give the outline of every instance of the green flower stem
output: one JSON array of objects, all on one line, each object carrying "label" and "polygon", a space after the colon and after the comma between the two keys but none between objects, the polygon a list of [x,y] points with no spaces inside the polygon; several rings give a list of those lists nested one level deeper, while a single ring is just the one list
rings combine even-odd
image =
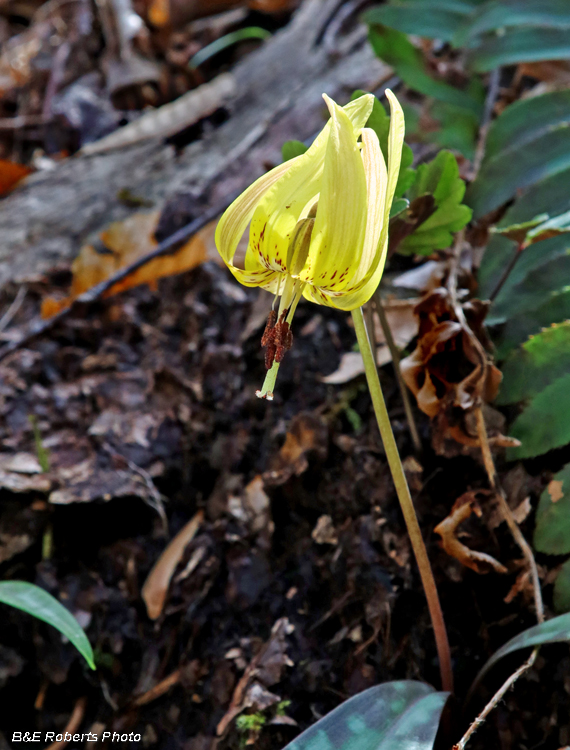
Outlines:
[{"label": "green flower stem", "polygon": [[402,464],[398,451],[384,399],[365,324],[362,309],[358,308],[352,312],[355,330],[363,360],[370,394],[382,440],[411,543],[418,566],[427,601],[433,627],[439,659],[442,684],[444,690],[453,692],[453,677],[449,644],[437,589]]}]

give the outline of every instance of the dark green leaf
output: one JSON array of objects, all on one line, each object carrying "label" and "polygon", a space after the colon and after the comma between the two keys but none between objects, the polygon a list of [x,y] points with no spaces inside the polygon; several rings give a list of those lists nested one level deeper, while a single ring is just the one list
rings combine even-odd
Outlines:
[{"label": "dark green leaf", "polygon": [[570,35],[567,29],[537,28],[522,28],[510,30],[505,34],[483,39],[479,46],[470,52],[467,58],[469,67],[476,72],[487,72],[501,66],[512,65],[523,62],[533,62],[557,59],[570,59]]},{"label": "dark green leaf", "polygon": [[476,681],[478,683],[491,667],[502,658],[507,655],[521,649],[551,643],[570,641],[570,614],[565,614],[551,619],[524,631],[509,641],[494,654],[488,661],[478,675]]},{"label": "dark green leaf", "polygon": [[564,170],[570,168],[570,131],[568,122],[554,127],[520,148],[503,150],[493,157],[484,161],[476,180],[471,184],[467,192],[466,201],[473,209],[475,219],[480,217],[500,206],[514,196],[517,191]]},{"label": "dark green leaf", "polygon": [[476,142],[479,129],[479,118],[469,111],[463,108],[443,102],[434,101],[430,109],[430,116],[439,122],[439,129],[430,134],[430,139],[445,148],[449,148],[458,151],[468,159],[472,159],[474,155]]},{"label": "dark green leaf", "polygon": [[570,552],[570,464],[567,464],[561,471],[557,473],[544,491],[542,492],[537,510],[536,523],[533,542],[536,549],[547,554],[566,554]]},{"label": "dark green leaf", "polygon": [[554,609],[558,612],[566,612],[570,611],[570,560],[568,560],[562,565],[555,582],[553,596]]},{"label": "dark green leaf", "polygon": [[365,691],[346,701],[295,739],[284,750],[431,750],[438,730],[440,716],[448,696],[448,693],[435,693],[431,687],[418,682],[404,680],[382,684]]},{"label": "dark green leaf", "polygon": [[31,583],[20,581],[2,581],[0,585],[0,602],[22,610],[51,625],[61,632],[79,651],[92,669],[95,669],[92,648],[84,632],[73,615],[45,590]]},{"label": "dark green leaf", "polygon": [[423,94],[453,105],[467,109],[477,116],[481,116],[482,106],[482,101],[475,98],[469,93],[434,78],[428,72],[421,53],[408,39],[404,33],[379,25],[370,26],[369,38],[376,55],[394,68],[396,73],[410,88]]},{"label": "dark green leaf", "polygon": [[537,183],[529,188],[509,209],[498,226],[506,226],[526,221],[530,218],[540,214],[547,214],[551,216],[556,216],[564,213],[570,209],[570,192],[568,188],[570,181],[570,169],[558,173]]},{"label": "dark green leaf", "polygon": [[[555,292],[563,291],[570,273],[570,238],[566,233],[534,244],[524,249],[493,304],[489,318],[490,323],[502,322],[545,304]],[[515,243],[511,244],[516,248]]]},{"label": "dark green leaf", "polygon": [[409,207],[409,201],[404,198],[398,198],[393,201],[390,212],[390,219],[398,215],[404,211]]},{"label": "dark green leaf", "polygon": [[465,190],[465,184],[459,176],[459,169],[454,155],[449,152],[441,151],[432,162],[420,166],[417,171],[415,181],[407,195],[411,203],[422,195],[433,195],[436,209],[427,220],[420,224],[414,232],[403,240],[398,249],[401,253],[429,254],[435,250],[449,247],[453,240],[453,233],[463,228],[471,219],[471,210],[461,203]]},{"label": "dark green leaf", "polygon": [[507,107],[503,113],[491,124],[486,142],[485,163],[501,152],[507,150],[514,152],[524,145],[529,144],[538,137],[560,125],[570,124],[570,91],[558,91],[518,101]]},{"label": "dark green leaf", "polygon": [[509,434],[522,442],[520,447],[508,449],[507,454],[509,460],[534,457],[545,453],[552,449],[561,447],[570,442],[570,373],[555,381],[543,390],[530,402],[528,406],[518,417],[509,429]]},{"label": "dark green leaf", "polygon": [[303,154],[306,152],[308,147],[300,141],[296,140],[289,140],[284,143],[282,147],[282,157],[284,162]]},{"label": "dark green leaf", "polygon": [[464,24],[458,31],[454,40],[454,46],[459,47],[465,46],[469,39],[477,35],[490,31],[506,28],[506,34],[510,33],[510,27],[523,26],[532,26],[558,28],[570,26],[570,10],[567,0],[514,0],[492,0],[483,4]]},{"label": "dark green leaf", "polygon": [[[557,379],[570,371],[570,320],[546,329],[531,338],[507,359],[502,368],[503,378],[497,404],[513,403],[535,396]],[[569,511],[568,542],[570,546],[570,513]]]},{"label": "dark green leaf", "polygon": [[461,10],[443,8],[439,2],[435,8],[432,1],[428,2],[423,2],[416,0],[404,0],[372,8],[363,14],[363,21],[369,24],[379,24],[393,28],[403,33],[450,41],[458,28],[463,24],[467,10],[464,6]]},{"label": "dark green leaf", "polygon": [[502,330],[500,336],[496,342],[498,359],[505,357],[512,349],[522,343],[531,335],[537,333],[544,327],[556,322],[570,318],[570,288],[559,292],[552,293],[544,303],[534,310],[529,310],[508,320]]}]

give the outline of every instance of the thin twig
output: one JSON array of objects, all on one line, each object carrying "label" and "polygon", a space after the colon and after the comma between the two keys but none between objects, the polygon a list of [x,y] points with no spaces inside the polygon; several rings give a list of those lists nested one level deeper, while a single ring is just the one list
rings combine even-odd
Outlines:
[{"label": "thin twig", "polygon": [[526,246],[522,243],[517,245],[514,253],[495,287],[489,297],[489,301],[493,302],[496,298],[513,270],[521,255]]},{"label": "thin twig", "polygon": [[508,526],[515,541],[521,550],[529,568],[532,580],[535,605],[537,619],[540,624],[544,621],[544,608],[538,572],[532,549],[524,537],[517,523],[507,502],[504,491],[500,485],[490,447],[487,432],[481,407],[478,407],[475,412],[477,424],[478,437],[480,442],[482,455],[491,488],[496,491],[501,513]]},{"label": "thin twig", "polygon": [[26,286],[20,286],[16,295],[9,307],[0,320],[0,332],[6,328],[12,320],[20,308],[23,302],[27,292]]},{"label": "thin twig", "polygon": [[[487,432],[481,407],[478,407],[475,412],[477,424],[477,429],[483,460],[490,485],[497,495],[500,509],[504,519],[507,523],[513,537],[523,553],[530,570],[533,583],[533,590],[537,619],[540,624],[544,621],[544,610],[537,568],[532,551],[520,530],[513,516],[498,478],[489,443]],[[533,665],[539,650],[537,646],[533,651],[528,660],[516,670],[493,696],[471,724],[465,734],[458,743],[454,745],[453,750],[464,750],[466,744],[473,734],[485,720],[488,715],[498,704],[506,692],[516,681],[526,671]]]},{"label": "thin twig", "polygon": [[532,667],[536,658],[539,649],[535,648],[527,661],[523,664],[511,675],[494,695],[484,708],[471,724],[466,732],[458,743],[453,746],[453,750],[464,750],[466,744],[471,737],[484,722],[489,714],[498,704],[507,692],[519,678],[523,674]]},{"label": "thin twig", "polygon": [[487,137],[494,109],[495,104],[499,91],[501,72],[501,68],[497,68],[491,72],[490,76],[483,117],[479,132],[479,136],[473,163],[471,178],[473,180],[478,173],[484,157]]},{"label": "thin twig", "polygon": [[77,297],[72,301],[69,307],[62,310],[47,320],[35,320],[22,334],[19,339],[9,343],[0,350],[0,361],[10,354],[52,328],[71,314],[81,304],[91,303],[100,298],[114,286],[154,259],[163,256],[176,252],[182,242],[186,241],[211,221],[221,214],[240,193],[236,192],[225,201],[207,210],[199,217],[173,234],[161,243],[151,252],[143,256]]},{"label": "thin twig", "polygon": [[393,366],[404,407],[406,417],[411,437],[415,451],[419,455],[422,451],[422,446],[413,411],[408,389],[401,374],[400,365],[400,355],[390,328],[389,323],[382,302],[379,290],[374,293],[373,298],[386,342],[391,354]]}]

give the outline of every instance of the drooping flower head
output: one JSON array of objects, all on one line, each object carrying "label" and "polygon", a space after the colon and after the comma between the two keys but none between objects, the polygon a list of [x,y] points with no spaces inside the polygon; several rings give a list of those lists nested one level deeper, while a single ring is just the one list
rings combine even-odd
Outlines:
[{"label": "drooping flower head", "polygon": [[[394,94],[387,90],[391,111],[387,166],[376,133],[365,126],[372,110],[374,97],[366,94],[341,108],[324,94],[331,117],[306,153],[281,164],[257,180],[233,202],[220,219],[216,232],[216,245],[223,259],[236,278],[245,286],[261,286],[279,298],[278,311],[272,310],[262,340],[266,350],[267,378],[258,396],[271,398],[279,364],[292,343],[291,322],[301,295],[313,302],[349,311],[366,303],[378,286],[386,260],[389,214],[399,173],[404,131],[404,120],[402,110]],[[250,223],[248,248],[241,262],[236,256],[239,241]]]}]

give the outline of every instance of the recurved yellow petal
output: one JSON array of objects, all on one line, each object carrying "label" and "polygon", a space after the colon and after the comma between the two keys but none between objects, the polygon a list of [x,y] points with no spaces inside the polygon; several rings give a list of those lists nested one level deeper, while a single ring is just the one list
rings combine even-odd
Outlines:
[{"label": "recurved yellow petal", "polygon": [[366,181],[362,159],[357,141],[357,133],[347,114],[325,95],[325,100],[331,113],[331,128],[327,146],[318,207],[307,264],[299,277],[317,286],[332,287],[340,289],[358,266],[362,250],[366,226]]},{"label": "recurved yellow petal", "polygon": [[225,262],[231,265],[239,242],[245,230],[253,215],[258,202],[271,186],[291,168],[300,156],[280,165],[258,179],[237,198],[225,211],[217,225],[215,236],[215,242],[219,252]]}]

